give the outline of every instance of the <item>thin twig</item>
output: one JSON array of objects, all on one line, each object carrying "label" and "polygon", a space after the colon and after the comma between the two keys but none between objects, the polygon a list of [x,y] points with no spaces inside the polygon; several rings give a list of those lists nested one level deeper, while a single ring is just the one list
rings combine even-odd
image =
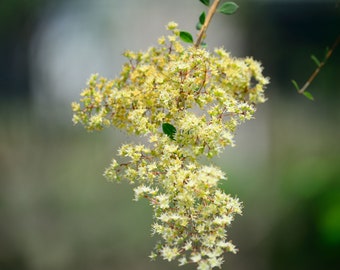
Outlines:
[{"label": "thin twig", "polygon": [[201,28],[200,33],[199,31],[198,37],[194,46],[197,48],[199,47],[202,41],[205,36],[208,26],[213,16],[216,12],[216,10],[219,4],[220,0],[215,0],[209,10],[207,16],[203,25]]},{"label": "thin twig", "polygon": [[340,34],[335,41],[332,46],[327,52],[327,53],[323,61],[322,61],[311,75],[302,88],[298,90],[299,95],[300,94],[303,94],[311,83],[319,73],[321,69],[325,64],[332,54],[337,46],[339,45],[340,41]]}]

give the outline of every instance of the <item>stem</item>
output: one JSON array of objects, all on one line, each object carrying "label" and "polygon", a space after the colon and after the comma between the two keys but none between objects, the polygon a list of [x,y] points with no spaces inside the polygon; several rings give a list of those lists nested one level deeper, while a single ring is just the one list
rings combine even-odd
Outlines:
[{"label": "stem", "polygon": [[215,0],[209,10],[207,16],[203,25],[198,35],[198,37],[194,46],[197,48],[199,47],[204,37],[207,30],[209,24],[213,16],[216,12],[216,10],[219,4],[220,0]]},{"label": "stem", "polygon": [[315,78],[319,73],[321,69],[325,64],[326,62],[330,57],[334,51],[337,46],[339,45],[340,41],[340,35],[339,35],[333,44],[330,50],[329,49],[324,59],[311,75],[304,85],[298,92],[300,94],[304,93],[308,87]]}]

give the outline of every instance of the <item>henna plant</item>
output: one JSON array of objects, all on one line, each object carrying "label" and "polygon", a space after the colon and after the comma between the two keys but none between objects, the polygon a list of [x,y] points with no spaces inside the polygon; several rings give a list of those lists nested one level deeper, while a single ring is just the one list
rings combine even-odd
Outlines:
[{"label": "henna plant", "polygon": [[[179,265],[190,263],[197,264],[197,269],[211,269],[222,265],[224,252],[236,253],[237,249],[227,237],[227,230],[236,215],[242,213],[242,204],[238,199],[224,192],[218,185],[220,181],[227,179],[223,171],[212,164],[206,165],[200,163],[200,157],[205,156],[209,158],[216,156],[227,146],[234,146],[233,138],[237,126],[246,120],[252,119],[256,109],[256,104],[265,102],[264,90],[270,79],[263,76],[261,64],[249,57],[242,59],[233,57],[222,48],[216,48],[212,53],[206,49],[203,42],[209,24],[214,13],[233,14],[239,7],[231,1],[220,4],[220,0],[215,0],[210,7],[210,0],[199,0],[210,8],[206,17],[204,12],[200,15],[197,27],[200,31],[194,44],[191,33],[180,31],[176,22],[170,22],[166,27],[172,34],[158,39],[158,45],[143,52],[126,51],[124,55],[127,59],[119,76],[112,80],[96,75],[92,75],[81,95],[80,103],[72,102],[74,124],[81,123],[88,131],[101,130],[106,127],[114,126],[127,132],[147,138],[149,144],[131,143],[123,144],[118,150],[118,157],[124,158],[124,162],[114,158],[104,174],[108,180],[119,181],[126,178],[134,187],[135,201],[146,197],[153,209],[152,234],[161,236],[150,256],[153,260],[159,256],[168,261],[178,259]],[[182,45],[181,41],[191,43],[187,46]]]}]

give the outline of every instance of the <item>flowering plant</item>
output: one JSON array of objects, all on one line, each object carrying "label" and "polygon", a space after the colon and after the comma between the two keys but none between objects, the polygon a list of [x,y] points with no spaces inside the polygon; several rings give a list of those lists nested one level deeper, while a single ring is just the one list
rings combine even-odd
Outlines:
[{"label": "flowering plant", "polygon": [[[131,133],[146,137],[148,142],[144,144],[131,143],[122,145],[118,150],[120,160],[114,159],[104,173],[107,179],[117,181],[127,179],[134,187],[135,201],[146,197],[154,210],[152,234],[159,235],[161,239],[150,256],[154,260],[158,255],[169,262],[177,258],[180,264],[197,263],[199,269],[210,269],[221,266],[224,252],[236,253],[237,249],[227,237],[227,229],[236,215],[242,213],[242,205],[238,199],[226,194],[217,184],[227,178],[221,169],[213,165],[200,164],[200,156],[210,158],[219,154],[226,146],[234,144],[233,137],[237,126],[244,121],[252,118],[255,111],[255,104],[265,102],[264,90],[269,78],[262,76],[262,66],[251,58],[234,58],[222,48],[216,48],[213,53],[202,47],[202,34],[199,43],[186,47],[182,45],[180,40],[190,41],[190,34],[179,30],[177,23],[171,22],[166,27],[173,34],[158,39],[158,46],[149,48],[146,52],[135,52],[127,51],[123,54],[127,59],[119,76],[111,80],[93,74],[82,93],[80,103],[72,103],[74,123],[81,123],[89,130],[101,130],[105,127],[114,126]],[[207,24],[201,14],[199,28],[206,30]]]}]

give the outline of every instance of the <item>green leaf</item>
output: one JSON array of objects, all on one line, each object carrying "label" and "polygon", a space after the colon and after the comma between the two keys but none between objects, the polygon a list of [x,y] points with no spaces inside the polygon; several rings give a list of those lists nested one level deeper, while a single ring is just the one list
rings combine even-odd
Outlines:
[{"label": "green leaf", "polygon": [[220,7],[216,10],[221,13],[229,15],[234,14],[239,7],[236,3],[232,2],[226,2],[222,4],[221,7]]},{"label": "green leaf", "polygon": [[303,94],[304,96],[308,98],[308,99],[313,101],[314,99],[314,98],[310,92],[306,91],[304,91]]},{"label": "green leaf", "polygon": [[172,125],[168,123],[163,123],[162,126],[163,133],[167,135],[170,139],[175,140],[174,137],[175,133],[177,132],[176,128]]},{"label": "green leaf", "polygon": [[292,83],[295,87],[298,92],[300,89],[300,88],[295,80],[291,80]]},{"label": "green leaf", "polygon": [[200,16],[199,17],[199,21],[201,25],[202,23],[202,26],[205,22],[206,15],[205,12],[202,12]]},{"label": "green leaf", "polygon": [[315,55],[311,55],[311,58],[318,67],[320,67],[320,65],[321,65],[319,60],[318,59]]},{"label": "green leaf", "polygon": [[200,0],[200,2],[207,6],[211,5],[210,4],[210,0]]},{"label": "green leaf", "polygon": [[323,59],[324,63],[327,59],[327,56],[329,52],[329,48],[328,45],[325,49],[324,60]]},{"label": "green leaf", "polygon": [[201,30],[201,29],[203,25],[199,22],[197,22],[196,26],[196,30],[199,30],[197,31]]},{"label": "green leaf", "polygon": [[193,43],[193,38],[191,34],[187,32],[183,31],[180,31],[180,39],[185,42],[189,43]]},{"label": "green leaf", "polygon": [[199,30],[197,31],[201,30],[202,27],[205,22],[206,15],[205,12],[202,12],[200,16],[199,15],[199,20],[197,24],[196,25],[196,30]]}]

